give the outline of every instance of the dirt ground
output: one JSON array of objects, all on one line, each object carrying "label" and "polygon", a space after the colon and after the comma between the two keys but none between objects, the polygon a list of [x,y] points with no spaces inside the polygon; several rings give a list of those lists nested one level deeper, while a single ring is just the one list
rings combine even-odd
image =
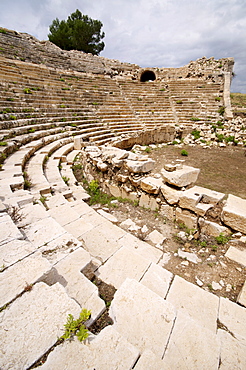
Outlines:
[{"label": "dirt ground", "polygon": [[[208,148],[204,149],[200,146],[193,146],[186,145],[181,148],[174,145],[168,145],[166,147],[154,150],[146,154],[156,161],[155,172],[159,172],[165,163],[177,163],[177,160],[181,160],[186,164],[200,169],[200,173],[196,185],[202,186],[214,190],[228,194],[229,193],[240,197],[246,199],[246,148],[239,148],[235,146],[229,146],[222,148]],[[179,153],[184,149],[188,152],[188,156],[186,158]]]}]

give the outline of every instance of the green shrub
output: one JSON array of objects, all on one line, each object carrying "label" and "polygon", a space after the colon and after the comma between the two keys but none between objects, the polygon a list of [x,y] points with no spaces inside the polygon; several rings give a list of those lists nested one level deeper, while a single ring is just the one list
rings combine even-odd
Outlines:
[{"label": "green shrub", "polygon": [[200,131],[199,131],[195,129],[196,130],[194,130],[190,133],[193,135],[195,140],[199,139],[200,137]]},{"label": "green shrub", "polygon": [[181,152],[181,155],[184,156],[188,156],[188,152],[187,151],[183,149]]},{"label": "green shrub", "polygon": [[2,141],[4,142],[0,142],[0,146],[7,146],[8,144],[9,143]]},{"label": "green shrub", "polygon": [[221,101],[221,98],[220,97],[216,97],[215,100],[215,101],[219,101],[217,102]]},{"label": "green shrub", "polygon": [[200,119],[196,117],[191,117],[190,120],[196,122],[196,121],[200,121]]},{"label": "green shrub", "polygon": [[225,107],[223,106],[218,109],[218,113],[223,116],[225,112]]},{"label": "green shrub", "polygon": [[99,185],[97,180],[92,180],[89,184],[89,192],[93,194],[91,195],[94,195],[98,193],[99,191]]},{"label": "green shrub", "polygon": [[32,94],[32,92],[30,88],[24,88],[23,91],[25,94]]},{"label": "green shrub", "polygon": [[223,142],[224,140],[224,135],[222,134],[216,134],[217,140],[219,142]]},{"label": "green shrub", "polygon": [[217,243],[217,244],[221,244],[223,245],[227,243],[230,239],[230,237],[224,236],[223,233],[220,233],[220,235],[216,237],[215,238],[215,239]]}]

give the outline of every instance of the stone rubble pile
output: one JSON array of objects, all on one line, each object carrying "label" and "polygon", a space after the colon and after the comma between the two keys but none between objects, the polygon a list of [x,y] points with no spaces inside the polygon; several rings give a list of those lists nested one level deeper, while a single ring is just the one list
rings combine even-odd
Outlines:
[{"label": "stone rubble pile", "polygon": [[236,145],[241,147],[246,146],[246,118],[236,117],[231,120],[227,121],[217,121],[216,125],[215,123],[207,124],[203,124],[199,125],[199,122],[191,128],[191,132],[189,134],[184,136],[182,140],[176,139],[175,140],[179,145],[186,144],[198,144],[205,148],[212,146],[215,147],[224,147],[227,145]]},{"label": "stone rubble pile", "polygon": [[81,159],[84,169],[85,177],[90,181],[99,179],[101,188],[106,192],[116,197],[126,198],[139,203],[140,206],[154,210],[159,210],[166,217],[175,220],[179,223],[183,223],[190,229],[199,230],[199,232],[205,235],[218,236],[222,233],[226,235],[236,230],[246,235],[246,200],[230,195],[225,200],[225,194],[194,185],[201,170],[181,164],[173,165],[166,164],[164,168],[158,173],[153,173],[154,165],[154,161],[149,159],[147,155],[138,154],[112,147],[106,147],[86,146],[82,152]]}]

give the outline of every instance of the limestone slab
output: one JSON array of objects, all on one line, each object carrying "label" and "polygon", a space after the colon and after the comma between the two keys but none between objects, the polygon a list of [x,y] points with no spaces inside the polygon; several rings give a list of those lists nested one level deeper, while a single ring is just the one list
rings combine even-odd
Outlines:
[{"label": "limestone slab", "polygon": [[80,370],[84,369],[89,370],[106,370],[110,369],[125,370],[131,370],[139,355],[139,351],[114,329],[114,326],[108,326],[99,333],[98,335],[91,338],[85,344],[75,340],[70,342],[68,341],[57,347],[50,353],[45,364],[39,368],[43,370],[59,370],[63,369]]},{"label": "limestone slab", "polygon": [[222,297],[220,297],[220,301],[218,317],[219,321],[229,329],[236,337],[239,336],[244,337],[246,340],[246,308],[242,307],[237,304]]},{"label": "limestone slab", "polygon": [[167,296],[167,301],[173,304],[177,310],[182,311],[187,315],[198,322],[198,324],[209,329],[215,333],[217,328],[217,316],[219,304],[219,298],[213,294],[209,293],[198,287],[186,281],[180,277],[176,275],[173,281],[170,289]]},{"label": "limestone slab", "polygon": [[55,194],[55,195],[47,197],[46,204],[47,205],[49,209],[51,209],[55,207],[58,207],[64,204],[66,204],[67,201],[66,200],[62,194]]},{"label": "limestone slab", "polygon": [[216,370],[219,366],[220,346],[216,335],[209,330],[198,325],[196,321],[193,320],[182,312],[178,312],[168,345],[163,360],[163,369],[168,369],[211,370]]},{"label": "limestone slab", "polygon": [[135,370],[144,370],[148,369],[155,370],[159,370],[164,369],[163,366],[163,361],[156,356],[151,350],[145,350],[141,355],[136,364],[134,367]]},{"label": "limestone slab", "polygon": [[82,243],[77,239],[75,238],[70,234],[66,232],[63,235],[47,243],[42,247],[41,246],[40,250],[42,254],[52,265],[55,264],[62,259],[75,250],[81,247],[82,247]]},{"label": "limestone slab", "polygon": [[23,292],[26,286],[30,285],[34,283],[44,274],[51,269],[50,263],[44,258],[42,256],[40,252],[37,252],[32,255],[27,257],[13,265],[4,271],[0,275],[0,308],[18,296],[17,295]]},{"label": "limestone slab", "polygon": [[59,206],[60,207],[53,208],[48,211],[48,214],[56,220],[61,226],[65,226],[65,225],[70,223],[78,219],[80,216],[75,210],[71,208],[68,202],[67,203]]},{"label": "limestone slab", "polygon": [[94,257],[98,258],[102,262],[106,260],[119,249],[119,245],[118,240],[124,236],[126,232],[114,225],[109,222],[109,224],[104,223],[95,227],[92,229],[86,232],[81,236],[80,240],[82,240],[84,244],[85,249]]},{"label": "limestone slab", "polygon": [[152,351],[158,358],[162,357],[166,345],[172,328],[176,313],[174,307],[168,302],[167,302],[143,285],[132,279],[126,279],[126,280],[117,291],[111,304],[109,313],[114,322],[115,329],[122,335],[141,352],[148,349]]},{"label": "limestone slab", "polygon": [[7,308],[0,313],[0,331],[1,335],[0,362],[0,367],[5,370],[10,369],[17,370],[26,369],[42,356],[57,340],[63,333],[63,326],[66,322],[68,313],[78,317],[81,309],[77,303],[68,297],[64,289],[60,284],[56,284],[50,287],[43,283],[39,283],[34,285],[31,291],[27,292],[15,301]]},{"label": "limestone slab", "polygon": [[90,213],[92,210],[92,209],[86,202],[82,201],[74,201],[76,202],[71,202],[71,206],[75,209],[74,210],[80,214],[80,216]]},{"label": "limestone slab", "polygon": [[176,220],[178,223],[182,223],[186,225],[189,229],[197,229],[197,223],[198,219],[196,215],[192,214],[190,211],[181,209],[182,208],[177,207],[176,210]]},{"label": "limestone slab", "polygon": [[237,301],[240,304],[246,307],[246,280],[238,296]]},{"label": "limestone slab", "polygon": [[148,269],[145,273],[140,282],[148,288],[163,298],[165,298],[171,283],[172,277],[173,279],[173,274],[167,270],[158,265],[151,263],[150,267]]},{"label": "limestone slab", "polygon": [[246,234],[246,200],[235,196],[230,194],[229,195],[226,204],[223,208],[222,213],[222,219],[225,224],[233,229],[241,232],[245,234]]},{"label": "limestone slab", "polygon": [[200,169],[184,165],[182,168],[172,172],[167,171],[164,169],[161,170],[161,173],[165,181],[170,184],[179,187],[183,187],[191,184],[196,182],[197,179],[200,172]]},{"label": "limestone slab", "polygon": [[149,176],[141,180],[140,185],[142,190],[146,191],[147,193],[154,194],[158,194],[161,186],[163,184],[162,179],[159,179],[152,177]]},{"label": "limestone slab", "polygon": [[246,369],[246,355],[245,357],[246,349],[246,343],[243,343],[239,341],[227,332],[223,330],[219,329],[218,332],[217,336],[221,343],[221,359],[220,370],[242,370]]},{"label": "limestone slab", "polygon": [[18,240],[24,239],[24,236],[23,235],[14,223],[11,218],[8,214],[7,214],[0,216],[0,245],[7,243],[13,240],[20,239]]},{"label": "limestone slab", "polygon": [[119,223],[118,222],[118,219],[116,217],[109,213],[104,211],[105,210],[99,209],[97,212],[102,216],[106,218],[109,221],[115,224]]},{"label": "limestone slab", "polygon": [[127,277],[137,280],[140,280],[150,264],[150,262],[139,254],[127,247],[122,247],[111,257],[110,257],[106,263],[101,266],[98,270],[98,277],[105,282],[113,285],[117,290]]},{"label": "limestone slab", "polygon": [[153,170],[155,162],[151,159],[146,159],[148,160],[143,161],[125,160],[125,165],[129,171],[133,172],[134,173],[146,173],[151,171],[152,170]]},{"label": "limestone slab", "polygon": [[151,262],[156,263],[159,261],[163,254],[163,251],[158,248],[156,248],[145,242],[141,240],[129,233],[126,233],[123,237],[118,240],[118,243],[119,247],[126,246],[131,249],[140,254],[141,254],[141,256],[145,258]]},{"label": "limestone slab", "polygon": [[65,229],[60,226],[52,217],[46,217],[48,218],[33,223],[29,225],[25,228],[25,233],[28,239],[28,240],[32,242],[36,248],[38,248],[51,241],[57,238],[65,233]]},{"label": "limestone slab", "polygon": [[69,233],[73,235],[74,237],[80,239],[78,240],[82,240],[82,235],[91,230],[94,228],[93,224],[90,224],[92,223],[86,221],[84,217],[83,218],[79,218],[76,220],[69,223],[64,226],[64,229]]},{"label": "limestone slab", "polygon": [[142,193],[140,197],[139,204],[140,207],[146,208],[151,210],[155,210],[158,209],[159,206],[155,198],[148,195],[149,194]]},{"label": "limestone slab", "polygon": [[48,217],[49,216],[44,207],[38,204],[28,204],[20,209],[20,213],[21,213],[23,217],[22,219],[18,224],[19,227],[24,227],[28,225],[41,220]]},{"label": "limestone slab", "polygon": [[228,258],[246,267],[246,249],[242,249],[242,250],[232,246],[230,246],[225,255]]},{"label": "limestone slab", "polygon": [[153,244],[157,244],[161,245],[164,241],[166,238],[162,235],[164,234],[162,234],[156,230],[154,230],[148,235],[147,240],[151,241]]},{"label": "limestone slab", "polygon": [[92,311],[91,324],[105,309],[105,304],[103,300],[99,298],[97,286],[85,277],[81,271],[91,260],[89,253],[82,248],[78,248],[56,264],[50,273],[47,274],[44,281],[48,283],[49,285],[58,282],[65,287],[65,289],[68,295],[79,303],[81,307],[85,308]]},{"label": "limestone slab", "polygon": [[2,245],[1,244],[0,251],[0,266],[4,267],[4,268],[9,266],[13,264],[34,252],[35,248],[31,242],[24,240],[13,240],[9,242]]},{"label": "limestone slab", "polygon": [[215,237],[219,236],[222,232],[224,235],[228,235],[229,233],[229,231],[227,227],[223,226],[211,221],[206,220],[202,218],[200,218],[198,222],[200,227],[201,233]]},{"label": "limestone slab", "polygon": [[225,195],[224,193],[217,192],[209,189],[198,186],[193,186],[193,187],[184,191],[181,197],[180,198],[180,207],[189,209],[194,211],[195,212],[197,208],[199,202],[201,202],[208,203],[212,205],[216,205],[217,203],[222,201],[224,199]]},{"label": "limestone slab", "polygon": [[181,196],[183,192],[182,190],[177,190],[165,184],[164,183],[161,187],[161,192],[168,203],[172,205],[178,203]]}]

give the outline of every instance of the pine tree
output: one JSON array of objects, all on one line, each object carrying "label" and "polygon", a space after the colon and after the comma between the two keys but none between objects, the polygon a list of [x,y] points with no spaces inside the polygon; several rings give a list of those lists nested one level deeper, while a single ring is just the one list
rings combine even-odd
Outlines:
[{"label": "pine tree", "polygon": [[76,50],[83,51],[87,53],[91,53],[94,55],[98,55],[104,48],[105,44],[101,40],[105,37],[105,33],[100,31],[103,25],[100,21],[91,19],[87,15],[83,15],[78,9],[68,17],[67,21],[61,21],[57,18],[53,21],[49,28],[50,32],[48,36],[49,40],[64,50]]}]

